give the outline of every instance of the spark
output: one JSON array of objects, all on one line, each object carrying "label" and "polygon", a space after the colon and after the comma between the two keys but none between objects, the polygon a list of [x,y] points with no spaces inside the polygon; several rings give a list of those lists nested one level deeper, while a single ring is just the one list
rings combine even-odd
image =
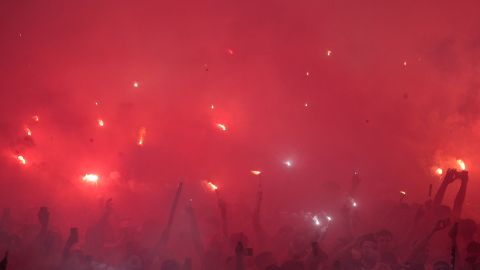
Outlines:
[{"label": "spark", "polygon": [[32,118],[35,122],[39,122],[39,116],[38,115],[34,115]]},{"label": "spark", "polygon": [[407,195],[405,191],[400,191],[400,193],[402,196],[406,196]]},{"label": "spark", "polygon": [[319,219],[315,214],[312,218],[313,221],[316,226],[320,226],[321,224],[321,223]]},{"label": "spark", "polygon": [[356,201],[352,198],[351,200],[352,206],[353,207],[357,207],[358,205]]},{"label": "spark", "polygon": [[227,129],[225,125],[220,123],[219,122],[216,126],[220,129],[224,131],[228,130]]},{"label": "spark", "polygon": [[104,121],[102,119],[98,119],[97,121],[99,126],[102,127],[104,126]]},{"label": "spark", "polygon": [[218,190],[218,186],[217,186],[211,182],[207,182],[208,187],[213,191],[214,191]]},{"label": "spark", "polygon": [[99,104],[99,102],[97,101],[95,101],[95,106],[98,106]]},{"label": "spark", "polygon": [[139,86],[139,84],[136,80],[134,83],[133,81],[133,86],[134,88],[138,88]]},{"label": "spark", "polygon": [[260,175],[261,173],[262,172],[257,170],[253,170],[250,172],[254,175]]},{"label": "spark", "polygon": [[17,158],[17,160],[21,163],[19,164],[26,165],[27,161],[26,160],[22,155],[18,155]]},{"label": "spark", "polygon": [[404,61],[403,64],[403,66],[407,66],[407,61]]},{"label": "spark", "polygon": [[309,75],[310,77],[310,72],[307,71],[305,75],[308,77]]},{"label": "spark", "polygon": [[435,171],[436,174],[438,175],[442,175],[443,173],[443,169],[441,168],[437,168]]},{"label": "spark", "polygon": [[289,160],[285,161],[284,163],[287,167],[291,167],[292,166],[292,162]]},{"label": "spark", "polygon": [[26,129],[24,129],[27,136],[32,136],[32,134],[31,130],[27,127],[24,128]]},{"label": "spark", "polygon": [[331,56],[332,55],[332,51],[331,50],[327,50],[327,54],[326,52],[327,56]]},{"label": "spark", "polygon": [[463,160],[459,159],[458,158],[457,163],[462,170],[464,171],[466,170],[466,166]]},{"label": "spark", "polygon": [[332,221],[332,217],[330,216],[326,216],[326,218],[329,222]]},{"label": "spark", "polygon": [[215,108],[216,107],[212,104],[210,107],[211,110],[214,110]]},{"label": "spark", "polygon": [[308,107],[309,106],[308,103],[304,103],[304,107]]},{"label": "spark", "polygon": [[137,143],[140,147],[141,146],[144,144],[144,138],[146,133],[146,129],[147,128],[143,127],[139,130],[139,138]]},{"label": "spark", "polygon": [[226,52],[230,55],[234,55],[234,51],[231,49],[227,49]]},{"label": "spark", "polygon": [[82,179],[86,182],[97,183],[99,178],[98,175],[94,174],[85,174]]}]

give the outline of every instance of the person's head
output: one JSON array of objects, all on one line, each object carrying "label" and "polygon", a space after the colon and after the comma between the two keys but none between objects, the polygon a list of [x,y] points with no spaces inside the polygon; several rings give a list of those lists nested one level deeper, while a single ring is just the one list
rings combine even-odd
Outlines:
[{"label": "person's head", "polygon": [[449,270],[451,269],[450,265],[446,262],[442,261],[438,261],[433,264],[433,270]]},{"label": "person's head", "polygon": [[174,260],[167,260],[163,262],[161,266],[161,270],[180,270],[180,266],[179,263]]},{"label": "person's head", "polygon": [[372,234],[368,234],[363,236],[359,239],[358,246],[360,249],[362,258],[370,261],[374,261],[378,258],[377,245],[374,237]]},{"label": "person's head", "polygon": [[378,249],[378,250],[383,251],[388,250],[390,247],[391,242],[393,238],[393,234],[390,231],[386,230],[381,230],[375,234],[375,239]]},{"label": "person's head", "polygon": [[475,221],[471,219],[461,219],[458,226],[458,232],[461,237],[466,240],[470,240],[473,239],[477,229],[477,225]]}]

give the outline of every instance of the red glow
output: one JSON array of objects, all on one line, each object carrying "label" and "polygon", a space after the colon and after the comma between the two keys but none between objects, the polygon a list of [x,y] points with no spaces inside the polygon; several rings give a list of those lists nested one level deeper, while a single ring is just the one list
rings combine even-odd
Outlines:
[{"label": "red glow", "polygon": [[262,172],[257,170],[253,170],[250,172],[254,175],[260,175],[261,173]]},{"label": "red glow", "polygon": [[435,171],[436,174],[438,175],[442,175],[443,173],[443,169],[441,168],[437,168]]},{"label": "red glow", "polygon": [[26,129],[24,129],[27,136],[32,136],[32,134],[31,130],[27,127],[24,128]]},{"label": "red glow", "polygon": [[38,115],[34,115],[32,118],[35,122],[39,122],[39,116]]},{"label": "red glow", "polygon": [[102,119],[98,119],[97,122],[100,127],[104,127],[104,121]]}]

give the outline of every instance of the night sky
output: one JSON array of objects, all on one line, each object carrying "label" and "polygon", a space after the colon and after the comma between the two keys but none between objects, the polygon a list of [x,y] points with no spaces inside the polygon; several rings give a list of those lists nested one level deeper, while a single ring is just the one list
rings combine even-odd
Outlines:
[{"label": "night sky", "polygon": [[[0,205],[21,211],[33,220],[39,205],[46,205],[55,211],[54,222],[61,225],[83,224],[98,212],[99,202],[112,197],[118,217],[129,220],[165,219],[178,182],[185,182],[182,204],[191,198],[205,221],[217,214],[215,195],[205,187],[205,180],[215,183],[236,214],[252,210],[260,177],[265,191],[265,208],[271,221],[281,214],[308,210],[329,211],[346,192],[354,171],[359,171],[362,181],[358,207],[367,207],[380,200],[398,201],[400,189],[406,191],[408,202],[427,200],[428,186],[438,187],[441,178],[434,171],[438,168],[458,167],[456,159],[464,160],[471,177],[464,216],[472,216],[480,209],[479,178],[480,153],[480,2],[476,0],[452,1],[441,0],[415,1],[314,1],[256,0],[234,1],[67,1],[55,0],[37,1],[3,0],[0,4]],[[85,174],[98,174],[97,183],[83,181]],[[251,170],[261,170],[261,176],[252,175]],[[456,189],[446,195],[451,202]]]}]

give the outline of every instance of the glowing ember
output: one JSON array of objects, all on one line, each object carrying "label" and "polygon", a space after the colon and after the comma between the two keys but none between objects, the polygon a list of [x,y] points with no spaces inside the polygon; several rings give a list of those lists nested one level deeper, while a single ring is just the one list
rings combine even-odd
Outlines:
[{"label": "glowing ember", "polygon": [[38,115],[34,115],[32,118],[35,122],[39,122],[39,116]]},{"label": "glowing ember", "polygon": [[332,217],[330,216],[326,216],[326,218],[329,222],[332,221]]},{"label": "glowing ember", "polygon": [[218,128],[224,131],[228,130],[227,129],[225,125],[224,124],[220,124],[220,123],[216,125]]},{"label": "glowing ember", "polygon": [[137,143],[140,147],[141,146],[144,144],[144,139],[146,132],[146,128],[144,127],[142,127],[139,132],[139,138]]},{"label": "glowing ember", "polygon": [[94,174],[85,174],[82,179],[86,182],[97,183],[99,178],[98,175]]},{"label": "glowing ember", "polygon": [[138,88],[139,87],[139,83],[137,82],[133,82],[133,86],[134,88]]},{"label": "glowing ember", "polygon": [[461,169],[461,170],[465,171],[463,170],[466,170],[466,167],[464,161],[460,159],[459,160],[458,158],[457,163]]},{"label": "glowing ember", "polygon": [[331,50],[327,50],[327,56],[331,56],[332,55],[332,51]]},{"label": "glowing ember", "polygon": [[18,155],[17,158],[17,160],[21,163],[19,164],[26,165],[27,161],[26,160],[22,155]]},{"label": "glowing ember", "polygon": [[24,128],[26,129],[24,129],[27,136],[32,136],[32,134],[31,130],[27,127]]},{"label": "glowing ember", "polygon": [[102,119],[98,119],[97,121],[99,126],[102,127],[104,126],[104,121]]},{"label": "glowing ember", "polygon": [[292,166],[292,162],[289,160],[285,161],[284,163],[287,167],[291,167]]},{"label": "glowing ember", "polygon": [[213,191],[219,190],[218,189],[218,187],[214,184],[211,182],[207,182],[208,187]]},{"label": "glowing ember", "polygon": [[437,168],[435,171],[436,174],[438,175],[442,175],[443,173],[443,169],[441,168]]},{"label": "glowing ember", "polygon": [[400,191],[400,193],[402,196],[406,196],[406,192],[404,191]]},{"label": "glowing ember", "polygon": [[213,104],[209,107],[213,110],[215,109],[215,108]]},{"label": "glowing ember", "polygon": [[262,172],[257,170],[253,170],[250,172],[254,175],[260,175],[261,173]]}]

